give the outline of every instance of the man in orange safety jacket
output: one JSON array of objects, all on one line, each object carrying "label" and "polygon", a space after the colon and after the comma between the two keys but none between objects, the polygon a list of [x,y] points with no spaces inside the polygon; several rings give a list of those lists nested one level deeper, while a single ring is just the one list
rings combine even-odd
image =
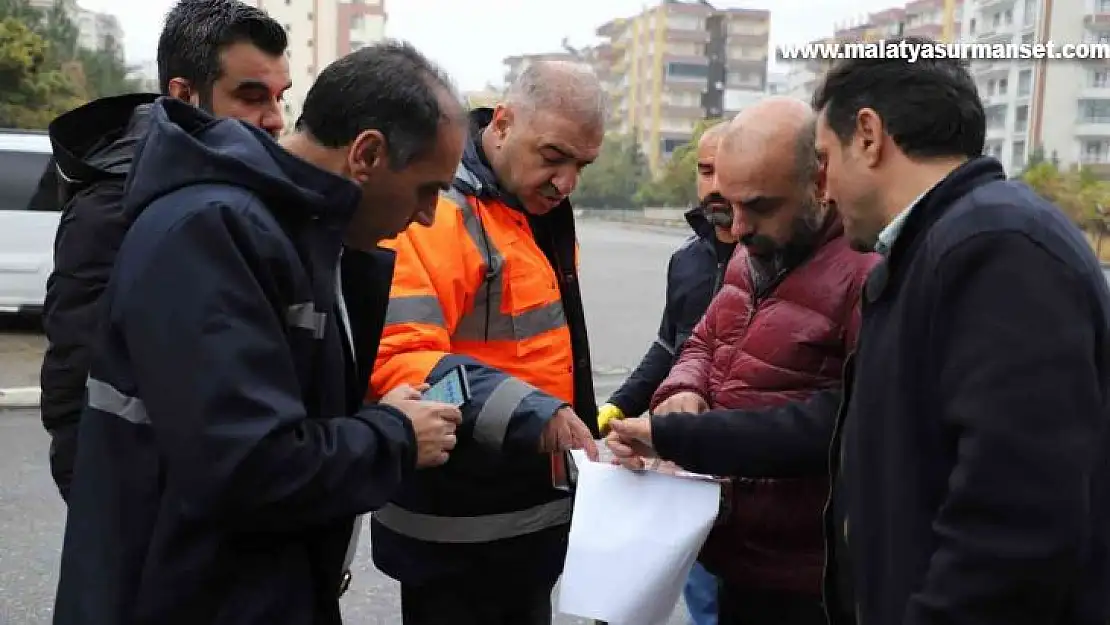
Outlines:
[{"label": "man in orange safety jacket", "polygon": [[387,319],[371,381],[371,393],[380,394],[402,383],[434,383],[461,364],[465,367],[472,397],[464,407],[457,448],[446,466],[415,473],[396,498],[372,517],[372,547],[376,566],[401,583],[404,625],[546,625],[551,622],[551,592],[562,570],[572,507],[571,495],[553,485],[552,468],[569,448],[584,448],[595,459],[596,409],[586,328],[577,276],[577,251],[573,213],[568,199],[582,169],[598,156],[604,132],[605,100],[595,74],[572,63],[533,63],[510,88],[503,104],[473,111],[471,135],[451,189],[441,193],[433,227],[410,228],[391,244],[397,255]]}]

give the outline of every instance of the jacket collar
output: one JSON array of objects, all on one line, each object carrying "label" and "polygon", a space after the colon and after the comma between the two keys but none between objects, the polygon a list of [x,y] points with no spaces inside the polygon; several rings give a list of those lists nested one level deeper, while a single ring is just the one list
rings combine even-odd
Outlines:
[{"label": "jacket collar", "polygon": [[925,234],[954,205],[962,198],[981,186],[997,181],[1006,179],[1005,171],[1000,163],[992,157],[978,157],[968,161],[954,170],[920,198],[901,223],[898,236],[892,243],[885,260],[875,267],[868,279],[864,291],[867,301],[873,302],[879,299],[890,284],[895,282],[901,276]]},{"label": "jacket collar", "polygon": [[684,213],[685,219],[693,231],[701,240],[712,243],[715,239],[716,235],[713,225],[707,219],[701,206],[695,206]]}]

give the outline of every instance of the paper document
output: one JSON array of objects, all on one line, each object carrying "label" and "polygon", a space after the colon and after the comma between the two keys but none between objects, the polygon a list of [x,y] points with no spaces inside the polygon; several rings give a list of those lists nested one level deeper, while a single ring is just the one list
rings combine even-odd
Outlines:
[{"label": "paper document", "polygon": [[672,614],[692,565],[712,526],[719,508],[720,484],[708,477],[694,474],[670,475],[651,471],[638,473],[604,462],[590,462],[580,450],[571,453],[578,469],[575,503],[557,609],[562,613],[606,621],[612,625],[663,625]]}]

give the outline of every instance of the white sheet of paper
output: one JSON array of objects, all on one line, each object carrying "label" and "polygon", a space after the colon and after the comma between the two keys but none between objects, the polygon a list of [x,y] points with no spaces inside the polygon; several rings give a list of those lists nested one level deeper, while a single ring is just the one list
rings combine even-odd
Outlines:
[{"label": "white sheet of paper", "polygon": [[637,473],[606,463],[589,461],[581,451],[573,451],[578,470],[575,504],[557,608],[561,613],[602,620],[614,625],[663,625],[672,614],[692,565],[711,528],[719,509],[720,485],[707,477],[691,474],[676,476],[650,472]]}]

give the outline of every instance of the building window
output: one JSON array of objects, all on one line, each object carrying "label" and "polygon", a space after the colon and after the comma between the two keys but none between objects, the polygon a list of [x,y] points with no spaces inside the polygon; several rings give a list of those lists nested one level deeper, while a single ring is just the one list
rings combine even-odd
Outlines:
[{"label": "building window", "polygon": [[1079,121],[1082,123],[1110,123],[1110,99],[1079,100]]},{"label": "building window", "polygon": [[1096,0],[1096,13],[1110,13],[1110,0]]},{"label": "building window", "polygon": [[308,12],[307,15],[307,20],[311,22],[312,20],[313,22],[314,17],[312,12]]},{"label": "building window", "polygon": [[678,148],[690,142],[689,139],[662,139],[661,144],[662,151],[667,157]]},{"label": "building window", "polygon": [[1110,84],[1110,70],[1090,70],[1088,73],[1089,86],[1095,88],[1107,88]]},{"label": "building window", "polygon": [[291,24],[287,23],[284,26],[284,28],[287,33],[291,33]]},{"label": "building window", "polygon": [[1018,74],[1019,81],[1018,79],[1017,96],[1022,97],[1029,96],[1032,88],[1032,70],[1023,70]]},{"label": "building window", "polygon": [[1036,0],[1025,0],[1023,10],[1023,24],[1026,26],[1030,26],[1035,23],[1036,15],[1036,7],[1037,5]]},{"label": "building window", "polygon": [[708,65],[699,64],[676,62],[672,62],[667,64],[667,77],[708,79]]},{"label": "building window", "polygon": [[1006,95],[1008,88],[1008,79],[1003,78],[998,81],[998,95]]},{"label": "building window", "polygon": [[1103,140],[1088,140],[1083,142],[1081,158],[1084,163],[1105,163],[1110,162],[1110,142]]},{"label": "building window", "polygon": [[1011,170],[1018,170],[1024,167],[1026,145],[1025,141],[1016,141],[1012,143],[1011,164]]},{"label": "building window", "polygon": [[1015,112],[1014,133],[1025,133],[1028,128],[1028,115],[1029,107],[1026,105],[1016,107]]}]

